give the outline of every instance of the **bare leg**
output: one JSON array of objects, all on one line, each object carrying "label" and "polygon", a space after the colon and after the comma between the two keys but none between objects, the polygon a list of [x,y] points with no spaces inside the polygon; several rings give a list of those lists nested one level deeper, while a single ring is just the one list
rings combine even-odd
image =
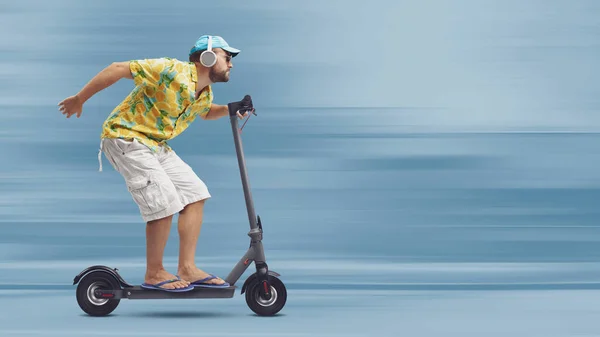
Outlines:
[{"label": "bare leg", "polygon": [[[164,250],[169,236],[172,219],[172,215],[168,217],[148,222],[146,227],[147,261],[147,268],[144,282],[154,284],[171,279],[177,278],[176,276],[171,274],[166,271],[163,265],[163,260]],[[170,289],[183,288],[189,285],[190,283],[182,280],[163,285],[162,288]]]},{"label": "bare leg", "polygon": [[[203,216],[204,200],[187,205],[180,213],[178,221],[178,230],[180,238],[180,245],[178,274],[186,281],[193,282],[208,277],[209,274],[197,268],[195,262],[196,247],[201,228]],[[219,284],[224,284],[223,280],[219,278],[211,279],[206,283]]]}]

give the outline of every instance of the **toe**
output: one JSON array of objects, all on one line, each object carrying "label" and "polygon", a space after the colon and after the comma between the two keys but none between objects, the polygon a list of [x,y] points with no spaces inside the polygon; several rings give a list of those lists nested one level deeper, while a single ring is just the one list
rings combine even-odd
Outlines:
[{"label": "toe", "polygon": [[225,282],[224,280],[218,277],[216,279],[212,280],[212,283],[217,285],[224,284]]}]

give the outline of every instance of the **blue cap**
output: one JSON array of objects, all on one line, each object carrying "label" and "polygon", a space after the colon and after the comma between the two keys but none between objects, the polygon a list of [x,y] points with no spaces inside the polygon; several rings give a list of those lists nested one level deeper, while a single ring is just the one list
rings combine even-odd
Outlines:
[{"label": "blue cap", "polygon": [[[213,49],[217,48],[221,48],[226,51],[232,54],[232,57],[235,57],[241,50],[231,47],[221,36],[211,36],[212,40],[212,47]],[[208,50],[208,39],[209,35],[203,35],[197,40],[195,44],[190,51],[189,54],[190,55],[197,51],[202,50]]]}]

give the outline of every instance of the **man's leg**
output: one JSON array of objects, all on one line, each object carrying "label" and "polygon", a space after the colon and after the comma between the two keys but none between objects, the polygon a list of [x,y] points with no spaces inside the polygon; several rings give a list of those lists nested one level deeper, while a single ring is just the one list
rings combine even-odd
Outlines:
[{"label": "man's leg", "polygon": [[[178,273],[183,279],[192,282],[208,277],[210,275],[197,267],[195,261],[196,248],[201,228],[203,215],[203,211],[205,200],[201,200],[187,205],[179,214],[178,225],[178,230],[180,238],[179,264]],[[215,278],[205,282],[211,284],[222,284],[226,282],[219,278]]]},{"label": "man's leg", "polygon": [[[163,265],[163,258],[165,247],[169,237],[172,220],[172,216],[168,216],[168,217],[148,222],[146,227],[147,261],[147,267],[144,282],[150,284],[156,284],[163,281],[176,278],[176,276],[171,274],[166,271]],[[188,287],[189,282],[182,280],[163,285],[162,288],[171,289]]]},{"label": "man's leg", "polygon": [[[211,197],[209,191],[204,183],[196,174],[191,167],[184,162],[174,151],[161,152],[159,159],[162,166],[177,189],[182,205],[185,205],[179,213],[178,224],[178,231],[180,238],[180,252],[179,259],[178,274],[182,279],[193,282],[210,277],[208,273],[198,268],[195,263],[195,257],[197,244],[203,220],[203,214],[204,204],[207,199]],[[219,278],[215,278],[205,282],[211,284],[222,284],[226,282]]]},{"label": "man's leg", "polygon": [[[176,279],[176,276],[166,271],[163,265],[163,256],[171,227],[173,215],[183,209],[177,190],[162,167],[155,155],[144,144],[117,139],[106,139],[103,143],[103,149],[107,158],[116,170],[123,176],[128,189],[137,205],[146,224],[146,264],[145,283],[154,284]],[[174,281],[160,286],[164,289],[185,288],[190,283],[183,281]]]}]

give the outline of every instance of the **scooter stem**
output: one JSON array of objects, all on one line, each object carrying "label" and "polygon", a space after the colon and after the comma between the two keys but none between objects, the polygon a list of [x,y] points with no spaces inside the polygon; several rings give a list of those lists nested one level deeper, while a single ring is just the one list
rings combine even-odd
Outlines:
[{"label": "scooter stem", "polygon": [[[229,103],[228,105],[229,113],[233,135],[240,173],[247,211],[250,225],[251,231],[257,229],[257,218],[255,212],[248,176],[243,149],[242,141],[238,126],[238,119],[237,112],[245,110],[252,109],[252,103],[248,95],[243,101]],[[250,101],[248,106],[248,100]]]}]

